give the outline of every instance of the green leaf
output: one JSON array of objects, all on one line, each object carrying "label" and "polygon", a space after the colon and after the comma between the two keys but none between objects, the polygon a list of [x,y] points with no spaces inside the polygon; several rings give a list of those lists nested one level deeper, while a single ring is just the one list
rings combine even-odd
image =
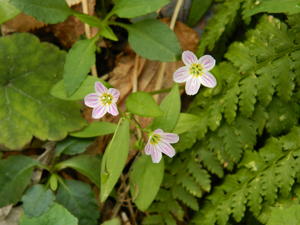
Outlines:
[{"label": "green leaf", "polygon": [[106,221],[100,225],[121,225],[121,223],[119,219],[120,218],[116,218]]},{"label": "green leaf", "polygon": [[37,184],[36,184],[29,189],[22,198],[23,206],[26,216],[31,217],[37,217],[48,211],[50,207],[54,204],[54,201],[55,197],[51,190],[47,190],[43,185]]},{"label": "green leaf", "polygon": [[20,11],[8,2],[10,1],[8,0],[0,0],[0,24],[1,24],[11,19],[12,19],[20,13]]},{"label": "green leaf", "polygon": [[150,94],[143,92],[134,92],[136,93],[132,93],[127,97],[126,102],[126,106],[128,111],[132,113],[140,116],[149,117],[156,117],[160,116],[164,113],[163,112]]},{"label": "green leaf", "polygon": [[68,6],[65,1],[66,0],[42,0],[44,1],[36,0],[10,0],[11,3],[17,8],[21,11],[36,18],[36,19],[45,23],[52,24],[63,22],[66,18],[72,14],[72,11]]},{"label": "green leaf", "polygon": [[102,80],[97,77],[91,76],[87,76],[80,86],[75,92],[75,93],[70,96],[67,96],[64,85],[64,80],[61,80],[55,84],[51,90],[51,95],[57,98],[64,100],[71,100],[69,101],[77,100],[81,100],[87,95],[91,93],[95,92],[94,86],[95,82],[100,82],[110,89],[111,85],[108,84],[108,83]]},{"label": "green leaf", "polygon": [[61,79],[65,54],[56,47],[47,43],[40,43],[36,37],[29,34],[23,33],[21,34],[16,34],[0,38],[0,125],[1,129],[0,138],[0,143],[10,149],[20,149],[31,140],[33,136],[43,140],[60,140],[67,136],[68,132],[77,130],[82,128],[86,123],[80,114],[80,105],[76,103],[68,102],[56,99],[49,94],[50,90],[54,83]]},{"label": "green leaf", "polygon": [[33,168],[39,163],[31,158],[24,156],[20,155],[18,156],[12,156],[4,160],[0,160],[0,175],[1,173],[0,180],[0,208],[9,204],[15,204],[20,200],[23,193],[27,186],[30,182],[33,170]]},{"label": "green leaf", "polygon": [[189,26],[195,26],[198,21],[202,18],[210,6],[213,1],[214,0],[192,0],[192,3],[188,17],[188,18],[187,22]]},{"label": "green leaf", "polygon": [[73,14],[75,16],[81,21],[84,23],[85,23],[93,27],[99,27],[99,29],[102,25],[102,23],[100,19],[94,16],[88,15],[89,14],[84,14],[74,11]]},{"label": "green leaf", "polygon": [[100,196],[101,202],[104,202],[107,198],[118,180],[126,163],[127,157],[128,157],[129,147],[130,136],[129,135],[129,119],[122,118],[119,122],[118,126],[113,137],[105,151],[102,161],[101,166],[101,181]]},{"label": "green leaf", "polygon": [[100,35],[106,38],[114,41],[118,41],[118,38],[111,28],[107,25],[102,25],[100,29],[101,29],[100,31]]},{"label": "green leaf", "polygon": [[156,20],[146,20],[144,21],[138,22],[132,25],[128,25],[124,26],[129,32],[129,42],[132,48],[141,56],[151,60],[156,60],[169,62],[170,61],[177,61],[181,53],[181,49],[175,33],[165,24]]},{"label": "green leaf", "polygon": [[181,106],[181,103],[179,89],[177,84],[175,84],[168,95],[164,98],[160,105],[160,109],[163,111],[163,115],[154,119],[152,125],[150,126],[154,129],[160,128],[167,132],[172,132],[176,125],[179,118]]},{"label": "green leaf", "polygon": [[300,205],[298,204],[296,204],[289,207],[273,207],[271,211],[271,212],[267,225],[298,225],[300,222],[300,215],[299,213],[300,209]]},{"label": "green leaf", "polygon": [[81,40],[76,42],[72,47],[67,55],[66,60],[64,67],[64,76],[63,74],[64,81],[64,85],[67,95],[67,96],[71,96],[80,86],[87,76],[89,72],[91,67],[95,64],[96,60],[95,54],[96,48],[95,41],[98,39],[94,38],[93,39]]},{"label": "green leaf", "polygon": [[151,157],[143,155],[136,159],[132,166],[132,169],[130,175],[130,189],[133,201],[140,210],[145,211],[151,204],[155,198],[159,190],[161,183],[163,179],[164,171],[164,160],[157,164],[152,162]]},{"label": "green leaf", "polygon": [[92,155],[80,155],[61,162],[56,165],[55,168],[57,170],[61,170],[66,168],[70,168],[74,169],[87,177],[94,183],[99,187],[100,185],[100,178],[99,174],[100,174],[101,163],[100,158],[96,157]]},{"label": "green leaf", "polygon": [[131,18],[136,17],[150,13],[155,11],[161,8],[165,5],[171,1],[169,0],[150,0],[152,1],[146,0],[121,0],[117,1],[112,11],[120,17],[123,18]]},{"label": "green leaf", "polygon": [[83,138],[87,138],[101,136],[113,133],[115,132],[117,125],[113,123],[106,122],[102,122],[95,122],[91,123],[81,131],[71,133],[70,135],[76,137]]},{"label": "green leaf", "polygon": [[99,212],[96,199],[94,194],[92,190],[89,185],[84,183],[80,181],[72,180],[65,180],[65,184],[60,184],[56,197],[57,202],[61,204],[65,207],[75,216],[79,219],[79,225],[98,225],[97,221],[99,217]]},{"label": "green leaf", "polygon": [[191,130],[191,129],[199,124],[201,120],[201,118],[195,115],[186,113],[180,113],[179,119],[174,130],[175,133],[180,134],[184,133]]},{"label": "green leaf", "polygon": [[87,148],[93,141],[94,140],[86,139],[81,139],[70,137],[69,137],[64,140],[60,142],[56,145],[55,152],[55,157],[59,157],[61,154],[72,155],[73,155],[85,152]]},{"label": "green leaf", "polygon": [[78,219],[72,215],[69,211],[62,206],[56,203],[47,211],[47,212],[39,217],[36,217],[30,218],[25,215],[21,215],[20,225],[48,225],[52,224],[59,225],[78,225]]}]

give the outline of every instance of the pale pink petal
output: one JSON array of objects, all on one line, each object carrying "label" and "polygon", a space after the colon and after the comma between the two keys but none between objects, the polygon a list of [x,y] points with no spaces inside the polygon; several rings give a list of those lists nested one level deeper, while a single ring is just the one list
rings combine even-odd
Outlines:
[{"label": "pale pink petal", "polygon": [[205,70],[209,71],[210,70],[214,67],[216,62],[214,58],[212,56],[208,55],[206,55],[202,56],[199,60],[199,63],[203,65],[201,66],[203,66]]},{"label": "pale pink petal", "polygon": [[193,78],[189,79],[186,83],[185,90],[187,95],[193,95],[197,94],[198,91],[200,87],[201,83],[200,84],[200,79],[198,78]]},{"label": "pale pink petal", "polygon": [[119,98],[120,94],[119,90],[118,90],[114,88],[109,88],[108,91],[108,93],[112,94],[112,95],[114,99],[113,100],[114,103],[117,102],[118,98]]},{"label": "pale pink petal", "polygon": [[149,140],[145,147],[145,153],[146,155],[150,155],[152,152],[153,151],[152,146],[149,142]]},{"label": "pale pink petal", "polygon": [[163,133],[162,135],[161,133],[162,141],[163,141],[167,143],[177,143],[179,140],[179,136],[177,134],[173,133]]},{"label": "pale pink petal", "polygon": [[101,118],[102,117],[106,114],[107,110],[108,109],[104,106],[99,106],[95,108],[94,108],[92,112],[92,118],[97,119]]},{"label": "pale pink petal", "polygon": [[101,94],[107,92],[107,88],[100,82],[95,82],[94,88],[95,88],[96,93]]},{"label": "pale pink petal", "polygon": [[109,113],[114,116],[117,116],[119,114],[116,104],[112,103],[112,104],[108,106],[108,113]]},{"label": "pale pink petal", "polygon": [[173,76],[173,80],[178,83],[181,83],[186,82],[190,75],[189,73],[189,69],[188,66],[185,66],[181,67],[174,72]]},{"label": "pale pink petal", "polygon": [[214,76],[209,72],[205,72],[200,78],[200,80],[201,84],[202,84],[207,87],[212,88],[214,88],[216,86],[217,82]]},{"label": "pale pink petal", "polygon": [[184,51],[182,54],[182,61],[183,61],[185,65],[189,65],[193,63],[197,63],[198,61],[197,57],[196,56],[193,52],[189,51]]},{"label": "pale pink petal", "polygon": [[160,143],[156,145],[157,149],[171,158],[176,154],[174,153],[176,153],[174,148],[168,143],[162,142],[160,142]]},{"label": "pale pink petal", "polygon": [[154,133],[160,134],[164,133],[162,129],[158,129],[154,130]]},{"label": "pale pink petal", "polygon": [[153,151],[151,153],[152,162],[155,163],[159,163],[162,157],[162,153],[157,149],[155,148],[157,147],[153,147]]},{"label": "pale pink petal", "polygon": [[99,95],[95,94],[97,93],[91,93],[93,94],[88,94],[86,97],[85,95],[84,102],[86,106],[94,108],[100,106],[101,104]]}]

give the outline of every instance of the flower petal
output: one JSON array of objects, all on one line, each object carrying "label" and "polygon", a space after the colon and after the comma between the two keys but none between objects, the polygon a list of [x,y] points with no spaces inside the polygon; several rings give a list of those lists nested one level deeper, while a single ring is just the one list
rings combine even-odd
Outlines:
[{"label": "flower petal", "polygon": [[99,95],[95,93],[90,93],[92,94],[88,94],[86,97],[85,95],[84,102],[86,106],[94,108],[100,106],[101,104]]},{"label": "flower petal", "polygon": [[149,140],[148,143],[146,145],[144,150],[146,155],[150,155],[152,153],[153,149],[152,145],[149,143]]},{"label": "flower petal", "polygon": [[160,134],[164,133],[162,129],[158,129],[154,130],[154,133]]},{"label": "flower petal", "polygon": [[177,134],[173,133],[163,133],[162,135],[161,133],[162,141],[163,141],[167,143],[177,143],[179,140],[179,136]]},{"label": "flower petal", "polygon": [[112,94],[114,99],[113,100],[114,103],[117,102],[118,98],[119,98],[120,94],[119,90],[118,90],[114,88],[109,88],[108,91],[108,93]]},{"label": "flower petal", "polygon": [[205,70],[209,71],[210,70],[214,67],[216,62],[214,58],[212,56],[208,55],[206,55],[202,56],[199,60],[199,63],[203,65],[201,66],[203,66]]},{"label": "flower petal", "polygon": [[155,163],[159,163],[162,157],[162,153],[154,147],[153,146],[153,151],[151,153],[152,162]]},{"label": "flower petal", "polygon": [[197,63],[198,61],[197,57],[196,56],[193,52],[189,51],[184,51],[182,54],[182,61],[183,61],[185,65],[189,65],[193,63]]},{"label": "flower petal", "polygon": [[190,77],[189,70],[188,66],[185,66],[181,67],[174,72],[173,76],[173,80],[178,83],[181,83],[186,82],[189,77]]},{"label": "flower petal", "polygon": [[197,94],[198,91],[200,87],[201,83],[199,78],[193,78],[189,79],[186,83],[185,90],[187,95],[193,95]]},{"label": "flower petal", "polygon": [[158,150],[165,154],[171,158],[176,154],[175,150],[169,143],[161,142],[157,144],[157,148],[160,149]]},{"label": "flower petal", "polygon": [[119,113],[117,107],[115,103],[112,103],[112,104],[108,106],[108,111],[107,109],[108,113],[109,113],[114,116],[117,116]]},{"label": "flower petal", "polygon": [[103,106],[99,106],[95,108],[94,108],[92,112],[92,118],[97,119],[101,118],[102,117],[106,114],[107,110],[107,107]]},{"label": "flower petal", "polygon": [[95,88],[96,93],[101,94],[107,92],[107,88],[100,82],[95,82],[94,88]]},{"label": "flower petal", "polygon": [[209,72],[205,72],[200,78],[200,80],[201,84],[202,84],[207,87],[212,88],[214,88],[216,86],[217,82],[214,76]]}]

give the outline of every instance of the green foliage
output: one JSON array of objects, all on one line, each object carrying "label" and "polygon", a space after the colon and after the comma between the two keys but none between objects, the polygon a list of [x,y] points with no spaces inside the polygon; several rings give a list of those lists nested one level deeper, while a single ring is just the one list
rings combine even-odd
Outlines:
[{"label": "green foliage", "polygon": [[114,133],[115,130],[117,126],[116,124],[107,122],[93,122],[83,129],[83,130],[71,133],[70,135],[74,137],[85,138],[95,137],[109,134]]},{"label": "green foliage", "polygon": [[51,96],[49,92],[51,88],[61,77],[65,54],[54,46],[46,43],[40,43],[37,38],[32,35],[23,33],[0,38],[0,46],[1,50],[0,55],[0,94],[1,98],[0,103],[0,126],[2,131],[0,134],[0,143],[10,149],[20,149],[31,140],[33,136],[43,140],[59,140],[64,138],[68,132],[77,130],[83,127],[86,122],[81,118],[79,105],[76,103],[59,100]]},{"label": "green foliage", "polygon": [[101,178],[100,199],[103,203],[108,197],[119,178],[125,165],[128,156],[130,136],[129,135],[129,123],[128,119],[122,118],[120,120],[117,128],[112,139],[106,149],[102,159],[101,166]]},{"label": "green foliage", "polygon": [[300,212],[300,206],[298,203],[296,206],[296,204],[286,208],[276,207],[274,207],[271,212],[270,218],[267,224],[268,225],[296,225],[300,223],[299,210]]},{"label": "green foliage", "polygon": [[56,198],[57,202],[61,204],[73,214],[79,221],[78,225],[98,225],[97,220],[99,216],[97,202],[94,194],[92,190],[89,185],[79,181],[73,180],[66,180],[65,183],[60,185],[57,193]]},{"label": "green foliage", "polygon": [[10,5],[9,0],[0,0],[0,24],[1,24],[15,17],[16,16],[21,12],[11,4]]},{"label": "green foliage", "polygon": [[164,113],[163,112],[150,94],[143,92],[134,92],[136,93],[132,93],[127,97],[126,102],[126,107],[128,111],[132,113],[140,116],[149,117],[156,117],[160,116]]},{"label": "green foliage", "polygon": [[54,204],[54,201],[55,197],[51,190],[47,190],[43,185],[37,184],[36,184],[26,191],[25,195],[22,198],[24,212],[25,212],[26,216],[31,217],[37,217],[48,211],[50,207]]},{"label": "green foliage", "polygon": [[192,3],[189,14],[187,22],[189,26],[193,26],[201,19],[208,9],[212,3],[214,1],[210,0],[193,0]]},{"label": "green foliage", "polygon": [[58,143],[57,144],[55,150],[55,156],[58,157],[62,154],[69,155],[73,155],[85,152],[87,148],[92,142],[92,140],[88,139],[81,139],[70,137],[69,137]]},{"label": "green foliage", "polygon": [[38,162],[30,158],[25,156],[20,155],[18,156],[12,156],[6,159],[1,159],[0,162],[0,207],[3,207],[9,204],[14,204],[18,202],[21,198],[24,191],[30,182],[34,167],[38,165]]},{"label": "green foliage", "polygon": [[157,164],[152,162],[151,158],[145,155],[141,155],[143,156],[138,157],[132,166],[130,177],[130,190],[133,200],[133,201],[140,210],[145,211],[150,205],[154,199],[156,195],[159,190],[161,183],[163,179],[164,171],[164,160]]},{"label": "green foliage", "polygon": [[40,216],[31,218],[24,215],[21,216],[20,225],[47,225],[51,224],[60,225],[67,225],[65,224],[72,225],[78,225],[78,221],[76,217],[75,217],[66,209],[62,206],[56,203],[47,211],[47,212]]},{"label": "green foliage", "polygon": [[129,35],[128,40],[130,44],[134,51],[143,57],[152,60],[167,61],[165,62],[173,61],[177,61],[181,52],[180,46],[176,36],[174,32],[165,24],[157,20],[143,20],[132,25],[128,25],[124,26],[128,31]]},{"label": "green foliage", "polygon": [[117,218],[116,218],[106,221],[100,225],[121,225],[121,223],[119,219]]}]

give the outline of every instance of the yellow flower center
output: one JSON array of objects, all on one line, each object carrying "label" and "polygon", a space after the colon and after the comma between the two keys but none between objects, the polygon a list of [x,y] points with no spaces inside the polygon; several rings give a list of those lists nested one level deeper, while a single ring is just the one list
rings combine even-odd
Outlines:
[{"label": "yellow flower center", "polygon": [[195,77],[198,77],[203,75],[204,73],[202,65],[198,63],[195,63],[191,65],[189,69],[190,74]]},{"label": "yellow flower center", "polygon": [[151,136],[150,143],[150,144],[155,145],[159,143],[161,139],[161,136],[158,134],[154,134]]},{"label": "yellow flower center", "polygon": [[104,105],[110,105],[112,103],[113,97],[111,94],[107,93],[103,93],[101,97],[100,98],[101,103]]}]

